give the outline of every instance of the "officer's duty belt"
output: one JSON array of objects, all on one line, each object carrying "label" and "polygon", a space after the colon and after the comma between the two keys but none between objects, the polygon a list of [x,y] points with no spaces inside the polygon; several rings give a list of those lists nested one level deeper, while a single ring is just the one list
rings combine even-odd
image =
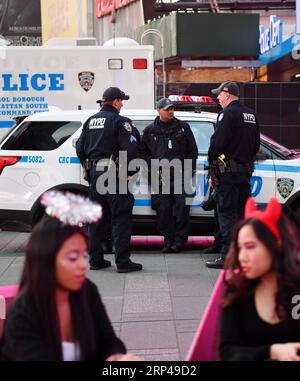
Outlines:
[{"label": "officer's duty belt", "polygon": [[225,160],[225,165],[221,164],[223,163],[217,162],[218,173],[227,173],[244,172],[245,170],[248,172],[252,172],[253,170],[253,164],[251,163],[239,163],[232,159],[228,159],[230,160]]}]

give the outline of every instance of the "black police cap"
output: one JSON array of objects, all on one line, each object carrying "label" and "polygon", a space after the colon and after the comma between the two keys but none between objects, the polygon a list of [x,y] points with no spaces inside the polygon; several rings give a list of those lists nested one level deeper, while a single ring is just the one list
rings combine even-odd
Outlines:
[{"label": "black police cap", "polygon": [[174,107],[174,105],[170,99],[168,98],[164,98],[160,99],[157,103],[157,109],[162,109],[166,110],[171,107]]},{"label": "black police cap", "polygon": [[117,87],[108,87],[103,93],[102,99],[97,101],[97,103],[101,103],[104,101],[112,101],[116,99],[127,100],[129,99],[129,96],[127,95]]},{"label": "black police cap", "polygon": [[223,91],[233,95],[235,96],[239,96],[239,87],[237,83],[235,82],[225,81],[227,82],[223,82],[218,88],[211,90],[212,93],[218,95]]}]

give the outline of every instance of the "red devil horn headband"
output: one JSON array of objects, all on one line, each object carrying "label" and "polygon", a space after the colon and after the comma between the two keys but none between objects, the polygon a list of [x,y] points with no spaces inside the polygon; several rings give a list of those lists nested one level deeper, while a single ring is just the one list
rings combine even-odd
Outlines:
[{"label": "red devil horn headband", "polygon": [[277,225],[279,219],[281,215],[282,207],[280,203],[279,203],[275,197],[271,197],[269,201],[265,210],[264,211],[258,210],[254,198],[249,198],[246,204],[245,209],[245,219],[252,219],[250,218],[256,219],[263,223],[274,235],[279,241],[280,235]]}]

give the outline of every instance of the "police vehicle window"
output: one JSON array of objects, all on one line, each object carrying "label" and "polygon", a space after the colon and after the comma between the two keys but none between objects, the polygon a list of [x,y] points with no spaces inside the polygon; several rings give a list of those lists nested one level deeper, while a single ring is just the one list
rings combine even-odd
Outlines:
[{"label": "police vehicle window", "polygon": [[194,135],[198,148],[198,153],[201,154],[205,155],[207,154],[210,143],[210,139],[212,135],[214,132],[214,124],[211,122],[191,121],[187,121],[187,122],[190,126]]},{"label": "police vehicle window", "polygon": [[271,150],[266,146],[262,144],[260,144],[259,152],[256,155],[255,160],[257,161],[271,159],[277,159],[277,157],[272,157],[274,156]]},{"label": "police vehicle window", "polygon": [[262,134],[261,135],[261,139],[265,146],[266,146],[271,150],[273,155],[273,159],[290,159],[298,157],[297,153],[295,151],[291,150],[268,137]]},{"label": "police vehicle window", "polygon": [[20,128],[16,129],[9,138],[3,145],[1,148],[4,150],[25,150],[48,151],[56,149],[61,145],[80,128],[81,122],[70,121],[66,122],[62,121],[47,121],[43,122],[26,122],[21,125]]}]

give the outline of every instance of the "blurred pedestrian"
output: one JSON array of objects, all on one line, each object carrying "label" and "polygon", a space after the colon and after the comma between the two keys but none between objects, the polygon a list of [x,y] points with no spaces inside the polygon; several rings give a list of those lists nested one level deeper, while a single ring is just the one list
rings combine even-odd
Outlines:
[{"label": "blurred pedestrian", "polygon": [[238,224],[224,268],[228,270],[225,293],[222,303],[222,309],[220,343],[221,360],[275,360],[300,361],[300,320],[292,310],[297,307],[294,303],[294,297],[300,294],[300,245],[298,233],[291,221],[281,212],[281,206],[275,198],[271,198],[265,211],[257,210],[254,199],[250,198],[246,204],[245,219]]},{"label": "blurred pedestrian", "polygon": [[[41,203],[46,206],[46,215],[35,227],[27,244],[25,262],[22,274],[19,293],[8,313],[0,348],[1,360],[34,361],[44,361],[53,360],[57,361],[90,360],[100,362],[126,353],[126,349],[123,343],[115,334],[101,299],[96,285],[86,278],[86,271],[88,266],[87,239],[85,231],[80,225],[89,222],[96,221],[101,215],[101,207],[80,196],[51,191],[45,194]],[[130,354],[125,358],[130,360]]]}]

